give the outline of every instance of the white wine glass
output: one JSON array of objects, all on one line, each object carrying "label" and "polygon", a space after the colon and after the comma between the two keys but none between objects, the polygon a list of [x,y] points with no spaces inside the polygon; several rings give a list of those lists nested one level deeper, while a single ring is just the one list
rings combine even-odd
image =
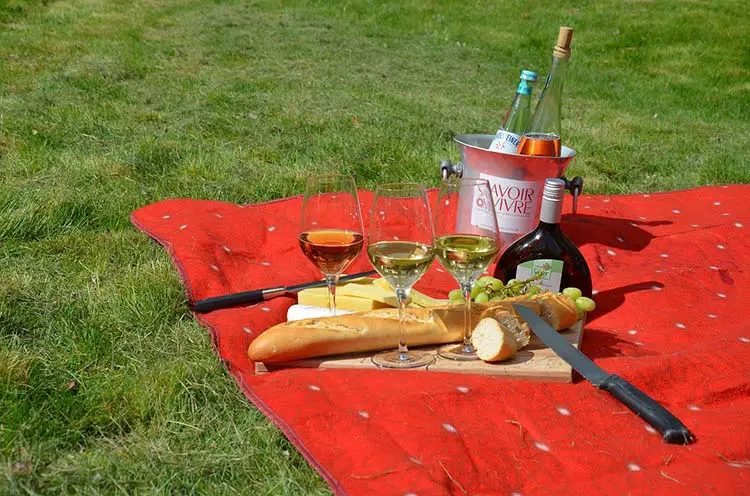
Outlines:
[{"label": "white wine glass", "polygon": [[335,297],[336,285],[341,274],[360,253],[364,241],[361,211],[354,178],[350,175],[338,174],[324,174],[309,177],[306,184],[301,215],[299,241],[300,247],[309,260],[324,274],[329,291],[329,310],[333,316],[336,310]]},{"label": "white wine glass", "polygon": [[[439,355],[448,359],[463,361],[477,360],[476,351],[471,342],[472,325],[471,318],[471,295],[472,285],[489,266],[499,253],[500,247],[500,239],[494,205],[488,180],[468,178],[452,179],[441,181],[435,215],[435,252],[442,265],[458,281],[465,301],[463,343],[443,346],[438,351]],[[465,207],[470,204],[472,209],[471,219],[467,218]]]},{"label": "white wine glass", "polygon": [[434,232],[431,212],[425,189],[421,185],[413,183],[394,183],[377,186],[370,216],[367,253],[370,261],[377,272],[394,288],[399,304],[399,341],[397,350],[384,352],[375,355],[372,360],[378,367],[393,368],[413,368],[428,365],[434,361],[434,356],[428,353],[408,350],[404,334],[404,324],[407,314],[406,306],[409,293],[412,287],[430,267],[434,258],[433,238]]}]

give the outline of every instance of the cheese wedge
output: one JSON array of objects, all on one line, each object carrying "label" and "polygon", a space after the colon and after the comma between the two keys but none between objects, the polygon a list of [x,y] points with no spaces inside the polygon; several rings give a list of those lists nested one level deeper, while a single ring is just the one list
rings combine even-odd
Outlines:
[{"label": "cheese wedge", "polygon": [[[450,303],[450,300],[443,300],[430,297],[412,288],[409,295],[411,302],[419,306],[424,308],[444,305]],[[395,294],[389,283],[384,278],[379,278],[373,280],[373,285],[382,288],[395,298]]]},{"label": "cheese wedge", "polygon": [[[349,310],[357,312],[389,307],[390,305],[384,303],[373,299],[341,294],[341,289],[349,285],[337,286],[336,303],[337,308],[344,310]],[[308,288],[297,293],[298,300],[298,304],[317,307],[328,307],[328,291],[327,287],[318,287],[316,288]],[[354,284],[351,286],[359,286],[359,284]]]},{"label": "cheese wedge", "polygon": [[398,307],[398,300],[395,294],[392,290],[387,290],[373,284],[369,285],[363,284],[346,284],[337,289],[337,295],[353,296],[361,298],[370,299],[392,307]]}]

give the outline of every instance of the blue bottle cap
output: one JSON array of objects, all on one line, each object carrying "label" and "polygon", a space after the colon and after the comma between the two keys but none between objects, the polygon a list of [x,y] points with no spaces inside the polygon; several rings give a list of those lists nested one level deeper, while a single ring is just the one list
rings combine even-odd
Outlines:
[{"label": "blue bottle cap", "polygon": [[533,82],[537,81],[537,76],[536,72],[528,70],[522,70],[521,73],[521,79],[526,81]]}]

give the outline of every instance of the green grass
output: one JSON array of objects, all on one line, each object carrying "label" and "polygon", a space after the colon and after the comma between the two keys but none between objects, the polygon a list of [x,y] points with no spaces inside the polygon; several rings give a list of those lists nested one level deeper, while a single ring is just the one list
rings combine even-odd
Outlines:
[{"label": "green grass", "polygon": [[300,193],[302,172],[336,170],[353,172],[363,187],[404,177],[436,185],[438,159],[458,156],[451,137],[462,132],[492,132],[509,104],[519,69],[529,66],[544,75],[559,24],[575,26],[571,69],[565,90],[564,141],[579,152],[569,172],[585,176],[589,192],[620,193],[750,181],[750,20],[743,2],[527,2],[375,2],[304,2],[176,0],[0,1],[0,461],[0,493],[167,493],[324,494],[329,489],[287,441],[245,400],[211,350],[208,333],[191,320],[177,275],[165,253],[128,224],[134,208],[171,196],[253,202]]}]

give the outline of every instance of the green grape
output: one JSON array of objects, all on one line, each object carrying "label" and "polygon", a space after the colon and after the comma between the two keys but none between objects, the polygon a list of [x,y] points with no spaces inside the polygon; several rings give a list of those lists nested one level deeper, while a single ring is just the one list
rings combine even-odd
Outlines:
[{"label": "green grape", "polygon": [[493,277],[489,283],[488,282],[489,290],[490,288],[493,292],[497,292],[503,289],[504,286],[502,281]]},{"label": "green grape", "polygon": [[594,310],[596,305],[594,301],[587,297],[580,297],[575,300],[576,307],[583,312],[589,312]]},{"label": "green grape", "polygon": [[567,296],[574,301],[581,297],[582,293],[580,289],[572,287],[568,287],[568,288],[563,289],[562,294],[566,295]]},{"label": "green grape", "polygon": [[489,301],[490,300],[489,295],[485,292],[480,292],[473,300],[477,303],[484,303]]},{"label": "green grape", "polygon": [[533,286],[533,285],[528,287],[525,293],[526,295],[531,296],[538,294],[540,292],[540,288],[537,286]]},{"label": "green grape", "polygon": [[454,289],[449,292],[449,299],[455,301],[463,301],[464,299],[463,293],[462,293],[461,289]]},{"label": "green grape", "polygon": [[474,283],[473,287],[472,285],[471,295],[470,295],[472,299],[476,298],[477,295],[483,291],[483,287],[478,284],[479,283]]}]

